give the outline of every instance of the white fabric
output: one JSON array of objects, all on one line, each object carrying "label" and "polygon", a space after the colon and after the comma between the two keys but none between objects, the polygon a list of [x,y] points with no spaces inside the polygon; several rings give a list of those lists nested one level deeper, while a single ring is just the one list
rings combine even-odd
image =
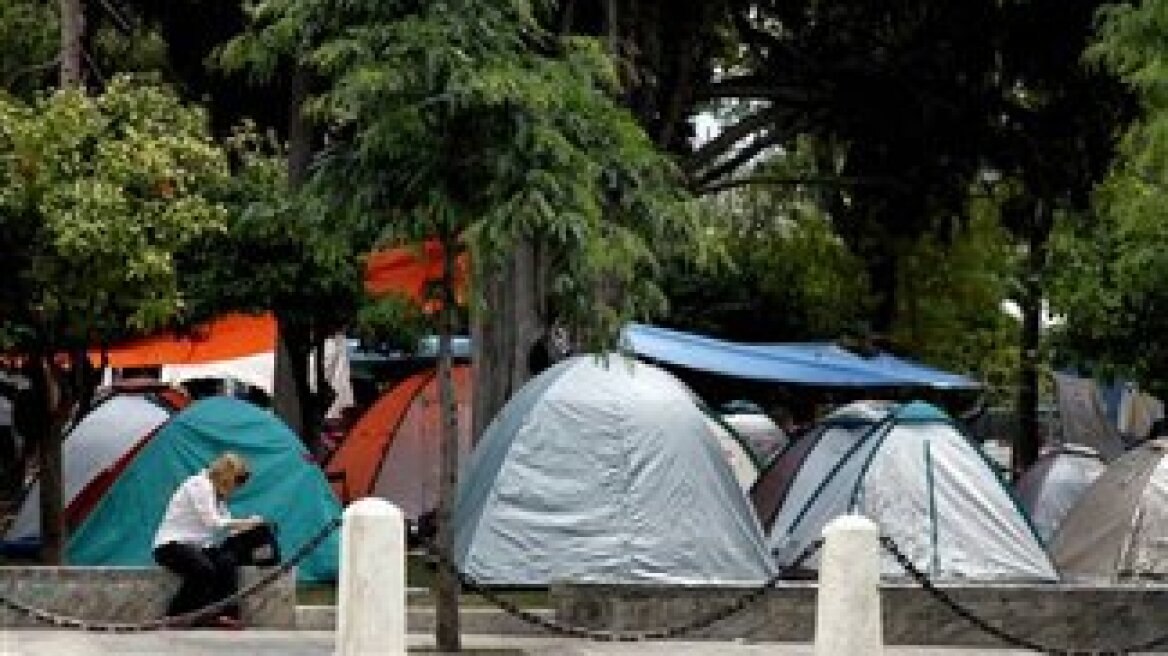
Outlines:
[{"label": "white fabric", "polygon": [[[788,564],[821,535],[823,529],[832,518],[848,513],[856,481],[877,441],[869,439],[858,445],[858,439],[868,431],[858,431],[838,426],[831,426],[824,431],[819,442],[808,454],[791,484],[784,502],[772,526],[769,543],[779,563]],[[850,458],[844,458],[853,447],[858,448]],[[809,564],[818,563],[815,556]],[[830,484],[824,485],[830,476]]]},{"label": "white fabric", "polygon": [[782,429],[778,426],[766,415],[754,413],[738,413],[723,415],[723,420],[751,445],[757,455],[764,460],[773,454],[780,452],[788,444],[788,438]]},{"label": "white fabric", "polygon": [[1168,578],[1168,457],[1168,440],[1155,440],[1130,451],[1110,465],[1066,516],[1051,545],[1051,554],[1065,577],[1074,581],[1113,582],[1131,578]]},{"label": "white fabric", "polygon": [[0,427],[9,427],[13,426],[13,405],[10,399],[6,396],[0,395]]},{"label": "white fabric", "polygon": [[162,382],[174,384],[197,379],[235,379],[262,390],[269,395],[272,395],[274,376],[274,356],[270,351],[236,358],[195,364],[168,364],[161,367],[160,378]]},{"label": "white fabric", "polygon": [[1128,549],[1121,563],[1121,574],[1140,578],[1163,578],[1168,576],[1168,458],[1162,458],[1147,484],[1137,512],[1133,519],[1132,535],[1128,541]]},{"label": "white fabric", "polygon": [[1017,484],[1017,492],[1020,503],[1027,512],[1044,543],[1049,543],[1065,517],[1080,497],[1105,470],[1106,466],[1098,456],[1062,451],[1056,451],[1044,455],[1024,474]]},{"label": "white fabric", "polygon": [[[829,427],[805,459],[772,526],[769,542],[780,564],[788,563],[818,537],[831,519],[854,509],[876,522],[920,568],[939,578],[1057,580],[1057,575],[1038,540],[997,476],[968,440],[946,422],[897,423],[895,419],[872,431]],[[888,555],[881,565],[886,576],[904,576],[904,570]],[[818,568],[818,557],[809,559],[808,567]]]},{"label": "white fabric", "polygon": [[758,477],[759,471],[747,447],[725,428],[712,418],[708,417],[706,419],[709,432],[716,440],[723,456],[731,468],[737,481],[744,491],[748,492],[754,484]]},{"label": "white fabric", "polygon": [[757,519],[708,426],[705,416],[679,381],[658,368],[616,356],[607,357],[607,366],[592,356],[579,356],[561,362],[530,381],[509,401],[482,436],[462,477],[455,513],[455,558],[463,571],[480,582],[503,585],[546,585],[554,581],[573,580],[609,583],[760,583],[774,572]]},{"label": "white fabric", "polygon": [[173,542],[201,546],[208,546],[231,525],[232,518],[226,505],[218,499],[208,472],[205,470],[186,479],[176,490],[172,496],[155,535],[153,545],[156,547]]},{"label": "white fabric", "polygon": [[[81,420],[67,436],[62,446],[63,503],[67,507],[86,486],[105,470],[115,464],[119,458],[169,418],[170,411],[138,395],[118,394],[103,402]],[[12,541],[36,538],[40,536],[40,484],[37,480],[29,490],[13,523],[5,535],[5,540]]]},{"label": "white fabric", "polygon": [[[1057,580],[1057,575],[1038,540],[1009,495],[970,443],[951,430],[934,424],[896,426],[872,462],[861,486],[860,511],[880,523],[883,535],[891,536],[922,570],[937,578],[985,580],[996,579],[1024,579]],[[885,573],[903,575],[900,566],[889,556],[885,556]]]},{"label": "white fabric", "polygon": [[[198,379],[235,379],[262,390],[271,397],[274,387],[275,363],[274,352],[263,352],[241,357],[196,364],[169,364],[161,367],[160,377],[163,382],[176,383]],[[350,376],[348,341],[344,334],[339,333],[324,343],[324,375],[336,395],[326,414],[326,418],[338,418],[344,409],[355,405]],[[310,356],[309,365],[310,384],[315,391],[315,358]]]},{"label": "white fabric", "polygon": [[[335,396],[326,413],[326,418],[334,419],[340,417],[344,409],[351,407],[355,404],[351,380],[348,340],[345,334],[338,333],[324,343],[324,375]],[[311,376],[315,382],[315,367]]]}]

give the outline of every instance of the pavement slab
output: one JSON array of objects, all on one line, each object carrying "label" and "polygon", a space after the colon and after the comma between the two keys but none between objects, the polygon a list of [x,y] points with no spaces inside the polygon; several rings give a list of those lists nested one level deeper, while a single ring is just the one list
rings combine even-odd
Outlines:
[{"label": "pavement slab", "polygon": [[[53,630],[0,630],[0,656],[82,656],[101,655],[148,656],[332,656],[335,636],[329,631],[222,631],[200,630],[168,631],[134,634],[106,634]],[[715,641],[693,642],[597,643],[568,638],[471,635],[464,637],[464,654],[501,656],[813,656],[813,646],[809,644],[726,642]],[[885,647],[885,656],[973,656],[979,654],[1006,656],[1027,654],[1031,652],[977,648],[911,647]],[[431,635],[411,634],[409,638],[410,653],[437,655]]]}]

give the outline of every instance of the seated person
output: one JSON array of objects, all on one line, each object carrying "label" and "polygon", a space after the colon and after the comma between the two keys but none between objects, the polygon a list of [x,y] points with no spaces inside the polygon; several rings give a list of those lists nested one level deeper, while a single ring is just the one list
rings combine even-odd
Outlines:
[{"label": "seated person", "polygon": [[[199,609],[234,594],[238,585],[238,563],[230,551],[221,547],[220,538],[263,525],[264,520],[257,516],[240,519],[232,518],[225,503],[232,493],[245,483],[250,475],[247,463],[241,455],[227,451],[212,462],[208,468],[190,477],[179,486],[172,496],[154,539],[153,557],[158,564],[181,577],[181,585],[167,608],[167,616],[177,616]],[[238,607],[229,607],[205,624],[227,628],[239,628]]]}]

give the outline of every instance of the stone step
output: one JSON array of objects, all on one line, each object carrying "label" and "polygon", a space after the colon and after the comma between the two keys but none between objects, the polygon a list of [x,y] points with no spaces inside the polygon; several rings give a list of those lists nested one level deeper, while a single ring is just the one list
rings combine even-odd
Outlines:
[{"label": "stone step", "polygon": [[[460,632],[465,635],[546,635],[548,631],[514,617],[499,609],[491,607],[464,607],[460,608]],[[296,609],[296,628],[300,630],[333,631],[336,626],[336,607],[299,605]],[[410,607],[407,612],[407,628],[412,633],[431,633],[435,628],[435,610],[431,607]],[[532,613],[548,619],[554,619],[554,611],[547,609],[527,609]]]}]

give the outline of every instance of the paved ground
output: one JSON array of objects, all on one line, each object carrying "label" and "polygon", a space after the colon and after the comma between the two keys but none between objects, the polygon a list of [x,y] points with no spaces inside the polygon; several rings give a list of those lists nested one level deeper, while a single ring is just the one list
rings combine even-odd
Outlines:
[{"label": "paved ground", "polygon": [[[0,656],[85,656],[103,654],[136,656],[332,656],[334,644],[333,632],[250,631],[236,632],[212,631],[172,631],[127,635],[91,634],[50,630],[0,630]],[[747,644],[727,642],[683,642],[616,644],[595,643],[553,638],[524,638],[508,636],[468,636],[464,643],[465,653],[478,654],[532,656],[813,656],[812,646],[769,643]],[[986,653],[996,656],[1013,656],[1028,653],[1008,650],[909,647],[889,647],[885,649],[886,656],[973,656]],[[411,635],[411,653],[435,654],[431,636]]]}]

